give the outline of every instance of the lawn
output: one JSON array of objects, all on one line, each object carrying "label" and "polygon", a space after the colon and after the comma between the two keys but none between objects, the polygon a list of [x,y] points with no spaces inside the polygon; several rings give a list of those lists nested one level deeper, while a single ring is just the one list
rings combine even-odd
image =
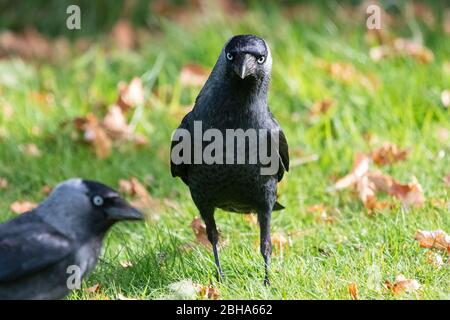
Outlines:
[{"label": "lawn", "polygon": [[[432,60],[424,63],[411,56],[390,57],[374,63],[369,53],[373,45],[368,38],[364,15],[354,9],[346,11],[331,1],[331,5],[309,6],[306,13],[281,8],[254,5],[237,16],[224,16],[214,13],[186,17],[180,22],[159,18],[135,51],[114,50],[107,34],[97,34],[93,43],[84,50],[74,52],[66,59],[22,59],[11,56],[0,60],[0,112],[0,151],[0,176],[8,181],[8,187],[0,190],[0,222],[15,217],[9,206],[18,199],[39,202],[44,199],[43,186],[52,186],[72,176],[97,180],[118,189],[120,180],[135,177],[145,186],[155,203],[146,209],[147,223],[127,223],[115,226],[106,239],[100,263],[81,289],[71,294],[70,299],[115,299],[119,298],[158,299],[175,297],[169,285],[187,279],[217,288],[221,299],[352,299],[347,288],[350,283],[357,284],[359,299],[450,299],[450,266],[447,253],[441,253],[445,263],[440,269],[428,262],[427,249],[421,248],[414,238],[417,229],[450,231],[450,189],[443,180],[450,171],[450,109],[441,103],[441,92],[450,88],[450,36],[442,30],[439,18],[444,5],[432,7],[436,20],[433,28],[418,18],[406,20],[401,10],[397,13],[396,24],[384,30],[394,37],[421,37],[434,56]],[[182,84],[179,74],[183,66],[195,63],[211,70],[225,41],[234,34],[255,33],[270,42],[273,59],[273,73],[270,92],[270,107],[285,131],[294,165],[279,186],[279,200],[287,209],[273,213],[272,232],[275,248],[272,258],[272,286],[263,286],[264,268],[258,245],[259,227],[243,215],[217,211],[216,220],[221,233],[221,261],[226,277],[222,282],[217,281],[211,250],[197,243],[190,224],[198,213],[182,180],[170,177],[169,152],[171,134],[195,101],[200,86]],[[381,167],[371,166],[406,184],[414,175],[424,190],[424,206],[407,208],[386,196],[394,205],[368,212],[351,187],[338,192],[331,190],[336,180],[350,172],[355,152],[368,153],[385,142],[390,142],[411,151],[405,160]],[[126,113],[134,131],[147,137],[149,143],[138,147],[126,141],[115,147],[109,157],[99,159],[88,144],[75,141],[73,119],[91,113],[101,117],[116,100],[120,81],[130,82],[133,77],[142,77],[146,102]],[[385,284],[400,274],[418,281],[420,289],[395,295]],[[312,115],[313,106],[327,99],[333,102],[329,110]],[[324,205],[329,219],[322,219],[310,208],[315,205]],[[39,155],[27,152],[31,143],[37,147]],[[97,284],[101,286],[93,293],[84,289]]]}]

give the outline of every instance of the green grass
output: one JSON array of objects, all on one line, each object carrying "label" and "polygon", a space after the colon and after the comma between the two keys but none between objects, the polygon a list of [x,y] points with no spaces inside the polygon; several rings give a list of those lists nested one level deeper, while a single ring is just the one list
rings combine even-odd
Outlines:
[{"label": "green grass", "polygon": [[[210,17],[184,27],[164,20],[159,21],[160,32],[154,34],[137,52],[127,53],[103,50],[108,40],[100,38],[96,45],[80,55],[59,63],[40,62],[34,63],[13,59],[0,60],[0,105],[10,104],[16,112],[9,120],[0,111],[0,126],[9,136],[0,140],[0,175],[10,182],[9,188],[0,192],[0,220],[5,221],[14,216],[8,208],[13,201],[26,199],[38,202],[44,198],[41,188],[75,176],[88,177],[116,187],[119,179],[134,176],[145,182],[150,194],[159,199],[170,198],[178,208],[163,206],[159,209],[160,220],[116,225],[105,240],[104,253],[97,268],[83,286],[101,283],[101,297],[117,298],[119,294],[131,297],[156,299],[167,296],[169,284],[185,279],[219,288],[222,299],[350,299],[346,286],[352,281],[358,284],[360,299],[450,299],[449,264],[439,270],[427,263],[425,253],[413,239],[417,229],[450,231],[450,217],[448,209],[433,206],[431,199],[449,200],[449,191],[441,180],[449,171],[450,141],[440,141],[436,135],[440,127],[450,130],[450,114],[440,103],[440,92],[450,87],[450,76],[442,70],[450,51],[449,36],[420,24],[426,45],[434,51],[435,61],[424,65],[410,58],[396,58],[373,64],[369,56],[369,47],[364,40],[365,21],[344,21],[324,6],[313,21],[302,19],[286,21],[276,8],[256,8],[239,18]],[[280,201],[287,209],[273,214],[272,233],[292,234],[291,245],[274,254],[272,260],[272,287],[263,287],[263,262],[258,249],[259,230],[240,215],[218,211],[215,216],[225,245],[221,250],[221,258],[226,278],[221,284],[216,281],[212,253],[199,245],[189,252],[179,248],[195,239],[189,224],[198,213],[184,183],[171,177],[168,163],[169,143],[172,131],[178,126],[184,105],[192,104],[199,89],[182,88],[178,80],[179,70],[184,63],[193,62],[212,68],[225,40],[236,33],[255,33],[265,38],[271,45],[274,67],[270,96],[270,106],[285,131],[293,159],[296,150],[320,156],[318,161],[291,168],[280,188]],[[423,186],[427,200],[424,208],[411,210],[391,209],[369,216],[363,206],[351,192],[331,193],[326,189],[333,184],[333,177],[342,176],[350,170],[354,152],[367,152],[385,140],[413,150],[407,160],[381,170],[406,183],[413,174]],[[146,73],[154,67],[154,76],[145,80],[146,103],[137,123],[137,130],[149,137],[150,145],[139,149],[127,144],[116,150],[112,156],[104,160],[98,160],[88,147],[71,140],[71,127],[61,127],[61,123],[92,111],[95,106],[113,103],[117,95],[117,83]],[[373,76],[380,82],[377,89],[367,88],[358,81],[343,84],[318,67],[317,60],[352,63],[360,73]],[[394,296],[381,285],[399,274],[418,280],[422,286],[416,293]],[[318,223],[306,208],[319,202],[339,210],[334,224]],[[314,122],[308,121],[308,112],[313,103],[328,96],[337,102],[331,111]],[[35,142],[43,154],[38,158],[24,156],[18,145]],[[47,92],[54,96],[53,102],[43,103],[31,98],[31,92]],[[394,31],[398,36],[411,36],[407,24]],[[74,299],[93,298],[81,289],[70,296]],[[133,267],[123,268],[119,263],[125,260],[132,261]],[[40,136],[33,135],[32,127],[41,128]],[[369,142],[363,137],[370,133],[376,142]],[[442,149],[445,157],[437,157]]]}]

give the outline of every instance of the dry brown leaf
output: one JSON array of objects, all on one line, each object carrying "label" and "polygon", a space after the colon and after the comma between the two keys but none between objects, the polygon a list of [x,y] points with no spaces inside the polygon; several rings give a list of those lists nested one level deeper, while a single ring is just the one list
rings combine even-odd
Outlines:
[{"label": "dry brown leaf", "polygon": [[9,184],[7,179],[5,178],[0,177],[0,189],[7,189]]},{"label": "dry brown leaf", "polygon": [[371,156],[375,164],[382,166],[383,165],[391,164],[396,162],[405,160],[410,153],[410,149],[401,149],[394,144],[387,142],[380,147],[376,149],[371,152]]},{"label": "dry brown leaf", "polygon": [[355,83],[361,84],[367,88],[372,89],[376,89],[379,85],[379,81],[375,75],[371,74],[364,74],[358,71],[353,64],[346,62],[336,62],[330,63],[319,59],[318,63],[318,67],[324,70],[329,73],[331,77],[346,84]]},{"label": "dry brown leaf", "polygon": [[319,222],[330,223],[336,222],[335,221],[335,217],[331,215],[328,214],[329,209],[323,204],[316,204],[311,206],[306,209],[308,213],[316,214],[315,215],[315,220]]},{"label": "dry brown leaf", "polygon": [[395,279],[394,283],[389,282],[391,281],[386,281],[385,283],[387,288],[392,291],[393,295],[398,295],[404,292],[411,293],[419,289],[420,285],[417,280],[405,278],[403,275],[398,275]]},{"label": "dry brown leaf", "polygon": [[354,185],[367,173],[369,169],[370,159],[367,155],[356,152],[353,166],[351,172],[342,178],[337,181],[334,186],[335,190],[340,190]]},{"label": "dry brown leaf", "polygon": [[371,48],[369,52],[371,59],[377,62],[385,58],[393,57],[398,56],[408,56],[413,58],[422,63],[427,63],[433,61],[434,57],[433,53],[431,50],[412,40],[408,39],[396,38],[393,43]]},{"label": "dry brown leaf", "polygon": [[124,82],[120,82],[118,86],[119,94],[116,104],[125,111],[136,106],[144,104],[145,100],[145,97],[143,85],[141,79],[135,76],[128,85]]},{"label": "dry brown leaf", "polygon": [[41,188],[41,192],[46,195],[50,194],[52,192],[52,188],[50,187],[51,186],[45,185]]},{"label": "dry brown leaf", "polygon": [[328,98],[321,100],[314,103],[309,112],[309,116],[311,117],[315,117],[319,115],[327,113],[327,112],[335,103],[336,102],[332,99]]},{"label": "dry brown leaf", "polygon": [[116,139],[121,138],[127,137],[132,133],[128,125],[124,114],[121,108],[117,105],[113,105],[109,107],[108,112],[103,120],[102,124],[107,131],[109,136]]},{"label": "dry brown leaf", "polygon": [[182,67],[180,74],[180,81],[183,86],[202,87],[208,78],[209,74],[209,70],[201,65],[195,64],[187,64]]},{"label": "dry brown leaf", "polygon": [[96,293],[100,292],[101,286],[101,285],[97,283],[90,287],[84,289],[85,292],[92,293]]},{"label": "dry brown leaf", "polygon": [[92,114],[88,114],[85,118],[85,122],[83,127],[84,131],[84,140],[90,143],[97,157],[101,159],[108,157],[111,153],[112,146],[112,142],[105,130],[101,125],[98,119]]},{"label": "dry brown leaf", "polygon": [[354,282],[348,284],[348,290],[350,295],[353,301],[354,300],[358,300],[358,291],[357,284]]},{"label": "dry brown leaf", "polygon": [[41,153],[39,149],[35,144],[31,143],[27,144],[26,144],[19,146],[20,150],[25,154],[29,156],[36,157],[40,157],[41,155]]},{"label": "dry brown leaf", "polygon": [[129,180],[121,179],[119,181],[119,191],[134,198],[130,203],[135,207],[143,211],[148,213],[148,215],[151,219],[156,220],[159,218],[159,211],[161,206],[160,202],[156,199],[152,197],[145,187],[145,186],[140,183],[137,178],[133,177]]},{"label": "dry brown leaf", "polygon": [[440,254],[430,251],[429,250],[426,254],[427,258],[427,263],[431,264],[432,265],[438,269],[442,267],[444,265],[444,261],[442,256]]},{"label": "dry brown leaf", "polygon": [[281,252],[282,252],[283,249],[289,245],[288,238],[287,240],[286,236],[282,233],[277,232],[273,234],[271,238],[272,245],[276,251]]},{"label": "dry brown leaf", "polygon": [[363,203],[366,208],[370,210],[374,210],[377,207],[376,188],[375,184],[372,183],[367,176],[366,174],[365,176],[361,177],[362,178],[357,181],[357,188],[359,195],[360,199]]},{"label": "dry brown leaf", "polygon": [[413,206],[418,208],[423,206],[425,201],[425,197],[424,196],[422,187],[413,175],[411,183],[406,184],[402,184],[394,180],[391,188],[389,194],[397,198],[401,202],[404,207],[408,208]]},{"label": "dry brown leaf", "polygon": [[444,107],[447,108],[450,106],[450,90],[444,90],[441,94],[441,101]]},{"label": "dry brown leaf", "polygon": [[37,204],[33,202],[29,201],[16,201],[10,205],[10,210],[15,213],[17,214],[21,214],[32,210],[37,207]]},{"label": "dry brown leaf", "polygon": [[415,235],[415,239],[419,244],[423,248],[434,248],[445,251],[450,252],[450,236],[442,230],[439,229],[434,231],[428,231],[418,230]]},{"label": "dry brown leaf", "polygon": [[195,217],[191,223],[191,226],[196,238],[196,241],[206,247],[209,248],[211,247],[211,243],[209,242],[206,230],[206,226],[205,225],[199,217]]},{"label": "dry brown leaf", "polygon": [[129,21],[124,19],[120,19],[114,26],[111,31],[111,37],[116,47],[121,50],[130,50],[134,48],[137,42],[136,33],[132,25]]},{"label": "dry brown leaf", "polygon": [[198,296],[202,299],[207,299],[218,300],[220,297],[220,293],[218,289],[213,287],[212,285],[205,286],[205,285],[198,284],[194,284],[194,286],[196,289],[198,293]]},{"label": "dry brown leaf", "polygon": [[4,32],[0,34],[0,57],[9,54],[16,54],[26,59],[30,59],[34,58],[43,59],[52,57],[52,49],[48,39],[42,36],[36,29],[28,28],[23,33]]}]

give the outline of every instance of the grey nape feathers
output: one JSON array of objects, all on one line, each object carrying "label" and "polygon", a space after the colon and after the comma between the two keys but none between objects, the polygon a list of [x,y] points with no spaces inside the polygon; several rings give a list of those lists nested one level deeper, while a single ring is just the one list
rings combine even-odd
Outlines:
[{"label": "grey nape feathers", "polygon": [[[180,177],[189,188],[193,200],[205,222],[209,241],[212,242],[215,261],[220,276],[223,275],[217,250],[218,234],[215,223],[214,214],[216,208],[242,213],[257,212],[260,229],[260,249],[265,262],[265,283],[269,284],[268,271],[271,252],[270,225],[272,210],[283,209],[281,205],[276,202],[277,182],[281,180],[285,171],[289,169],[288,145],[282,130],[270,111],[268,105],[268,89],[271,75],[272,59],[268,44],[262,39],[252,35],[239,35],[232,38],[226,43],[207,81],[198,96],[193,110],[185,116],[179,128],[188,130],[193,137],[194,121],[201,121],[202,127],[218,129],[224,137],[226,129],[264,129],[278,132],[279,136],[278,147],[279,171],[272,175],[261,175],[262,163],[252,164],[197,164],[175,163],[171,160],[171,175]],[[172,140],[172,149],[177,144]]]},{"label": "grey nape feathers", "polygon": [[113,190],[100,183],[78,179],[71,179],[61,184],[52,192],[48,198],[35,209],[0,225],[0,299],[60,299],[68,295],[71,285],[69,279],[71,273],[82,278],[86,277],[95,266],[100,253],[103,239],[109,228],[116,222],[124,220],[136,220],[143,219],[142,214],[132,207]]}]

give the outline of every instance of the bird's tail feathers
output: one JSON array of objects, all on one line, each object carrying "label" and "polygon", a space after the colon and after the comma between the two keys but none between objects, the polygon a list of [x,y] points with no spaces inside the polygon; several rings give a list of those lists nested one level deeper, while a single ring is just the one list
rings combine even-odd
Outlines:
[{"label": "bird's tail feathers", "polygon": [[275,204],[273,208],[273,211],[277,211],[285,209],[285,207],[279,203],[277,202],[275,202]]}]

